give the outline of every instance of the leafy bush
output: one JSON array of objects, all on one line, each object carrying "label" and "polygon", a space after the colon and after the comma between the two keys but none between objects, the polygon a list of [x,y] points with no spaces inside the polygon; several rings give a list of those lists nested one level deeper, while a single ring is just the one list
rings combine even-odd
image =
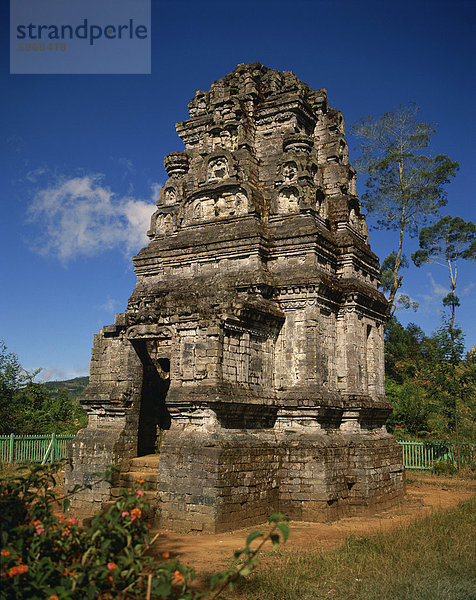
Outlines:
[{"label": "leafy bush", "polygon": [[437,475],[444,475],[442,476],[450,475],[454,475],[458,471],[457,467],[448,460],[440,459],[433,465],[432,472]]},{"label": "leafy bush", "polygon": [[[36,466],[0,481],[1,585],[0,599],[9,600],[32,599],[60,600],[161,599],[174,599],[189,600],[201,598],[218,599],[222,591],[236,579],[249,573],[256,563],[256,554],[268,539],[275,545],[288,537],[288,527],[282,514],[270,516],[271,530],[265,537],[258,530],[249,535],[244,549],[234,554],[238,561],[234,567],[213,577],[210,590],[200,592],[189,587],[194,577],[193,570],[170,558],[167,552],[162,555],[163,561],[157,563],[146,553],[156,538],[151,540],[149,532],[150,526],[143,518],[148,508],[141,480],[136,487],[124,489],[122,495],[108,510],[95,516],[89,527],[81,528],[74,517],[65,517],[60,509],[65,510],[68,504],[67,499],[57,498],[54,493],[55,477],[60,465]],[[262,541],[258,547],[252,549],[251,544],[260,537]],[[112,473],[106,473],[107,480]]]}]

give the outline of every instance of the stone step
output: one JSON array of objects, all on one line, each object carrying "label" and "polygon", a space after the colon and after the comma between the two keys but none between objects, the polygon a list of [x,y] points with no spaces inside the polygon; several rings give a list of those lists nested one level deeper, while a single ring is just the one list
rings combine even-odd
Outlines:
[{"label": "stone step", "polygon": [[130,470],[140,470],[145,471],[150,470],[154,470],[158,471],[160,456],[159,454],[144,455],[146,456],[136,457],[131,459],[131,463]]},{"label": "stone step", "polygon": [[157,485],[158,477],[158,472],[151,471],[144,471],[130,471],[126,473],[121,472],[118,477],[118,483],[115,485],[128,487],[132,485],[137,485],[138,480],[143,480],[150,485]]}]

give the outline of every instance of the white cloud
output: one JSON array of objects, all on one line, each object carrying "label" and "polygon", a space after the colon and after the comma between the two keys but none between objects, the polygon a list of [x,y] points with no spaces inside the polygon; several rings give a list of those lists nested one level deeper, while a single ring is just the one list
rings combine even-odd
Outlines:
[{"label": "white cloud", "polygon": [[432,296],[441,299],[449,293],[450,289],[436,282],[431,272],[428,272],[428,277],[430,281]]},{"label": "white cloud", "polygon": [[108,297],[104,304],[102,304],[99,308],[105,311],[110,312],[115,312],[115,307],[120,304],[117,300],[109,298]]},{"label": "white cloud", "polygon": [[420,303],[420,308],[422,312],[429,313],[434,313],[441,314],[442,310],[442,306],[441,301],[450,291],[449,287],[442,285],[435,281],[432,273],[428,271],[427,276],[430,284],[425,286],[425,292],[416,294],[416,297]]},{"label": "white cloud", "polygon": [[[28,220],[38,225],[42,232],[33,243],[34,249],[44,255],[53,255],[64,263],[79,256],[92,256],[104,251],[120,247],[128,256],[148,243],[146,233],[150,225],[150,218],[156,206],[153,197],[146,200],[129,197],[119,197],[103,184],[101,175],[95,174],[58,180],[54,185],[42,189],[37,192],[28,208]],[[155,197],[156,191],[154,186],[151,193]]]},{"label": "white cloud", "polygon": [[470,283],[464,287],[459,295],[461,295],[461,297],[464,297],[470,294],[471,290],[475,287],[476,283],[472,282]]},{"label": "white cloud", "polygon": [[46,381],[61,381],[89,375],[89,364],[87,365],[79,366],[75,366],[70,369],[65,369],[53,367],[47,368],[42,369],[38,377],[39,381],[45,382]]}]

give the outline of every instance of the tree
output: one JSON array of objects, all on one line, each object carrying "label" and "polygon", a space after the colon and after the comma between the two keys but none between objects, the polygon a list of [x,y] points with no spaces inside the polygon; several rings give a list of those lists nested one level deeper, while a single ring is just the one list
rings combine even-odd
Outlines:
[{"label": "tree", "polygon": [[450,307],[451,315],[448,327],[451,343],[453,361],[455,358],[455,332],[454,328],[456,307],[460,305],[456,292],[457,278],[458,274],[457,267],[458,261],[462,259],[471,260],[476,260],[476,225],[472,222],[467,222],[459,217],[452,217],[448,215],[442,218],[433,226],[422,228],[419,237],[420,249],[412,255],[412,259],[417,267],[425,263],[432,263],[448,268],[451,285],[451,291],[443,300],[444,306]]},{"label": "tree", "polygon": [[22,367],[16,354],[12,352],[8,353],[5,343],[0,340],[0,434],[15,433],[19,434],[76,433],[79,428],[86,426],[87,422],[87,416],[77,400],[70,398],[66,391],[49,390],[45,384],[33,381],[40,371],[40,368],[30,373]]},{"label": "tree", "polygon": [[476,385],[476,365],[470,357],[464,358],[464,336],[462,330],[455,326],[450,330],[448,319],[443,319],[443,324],[432,336],[434,342],[431,360],[427,367],[428,393],[429,399],[434,405],[443,421],[443,431],[450,435],[454,433],[457,441],[462,437],[466,439],[473,439],[474,434]]},{"label": "tree", "polygon": [[352,134],[361,139],[359,146],[361,155],[356,164],[360,172],[367,173],[366,190],[361,198],[368,213],[376,218],[376,228],[398,231],[399,235],[388,298],[391,315],[396,310],[395,297],[402,284],[402,276],[398,274],[404,261],[403,246],[405,233],[414,237],[430,217],[434,217],[447,201],[444,187],[456,173],[460,165],[444,155],[430,156],[423,150],[429,146],[431,137],[435,132],[434,126],[417,120],[416,116],[419,109],[414,103],[397,107],[394,111],[388,112],[377,118],[369,117],[362,119],[352,126]]},{"label": "tree", "polygon": [[[381,265],[381,276],[380,287],[385,292],[391,292],[394,280],[394,275],[396,260],[396,252],[392,251],[384,260]],[[412,308],[415,312],[418,307],[418,303],[414,301],[406,294],[399,294],[394,303],[396,308],[397,303],[401,307],[405,309]],[[399,269],[408,268],[409,264],[406,257],[403,253],[401,257]],[[394,313],[395,309],[391,312]]]}]

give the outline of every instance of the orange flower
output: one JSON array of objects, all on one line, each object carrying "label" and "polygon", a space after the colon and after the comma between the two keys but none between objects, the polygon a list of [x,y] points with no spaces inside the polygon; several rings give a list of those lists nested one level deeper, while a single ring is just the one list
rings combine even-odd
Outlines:
[{"label": "orange flower", "polygon": [[145,480],[141,478],[137,478],[139,479],[136,479],[136,481],[138,484],[142,484],[145,483]]},{"label": "orange flower", "polygon": [[71,517],[67,519],[66,520],[66,525],[69,526],[74,525],[78,525],[78,520],[76,518],[72,517]]},{"label": "orange flower", "polygon": [[131,521],[133,521],[136,519],[140,519],[142,515],[142,511],[138,508],[134,508],[131,512]]},{"label": "orange flower", "polygon": [[59,600],[59,597],[55,594],[53,595],[52,595],[47,599],[50,600]]},{"label": "orange flower", "polygon": [[109,562],[108,564],[107,562],[107,569],[111,572],[115,569],[117,568],[117,564],[113,562]]},{"label": "orange flower", "polygon": [[0,554],[2,554],[0,555],[5,557],[10,556],[11,552],[6,549],[2,549],[0,553]]},{"label": "orange flower", "polygon": [[176,570],[175,572],[174,570],[173,577],[174,575],[173,582],[175,584],[183,584],[185,579],[183,574],[178,570]]},{"label": "orange flower", "polygon": [[28,566],[24,564],[20,564],[20,565],[12,567],[9,569],[8,574],[11,578],[18,574],[22,574],[27,572],[29,568]]},{"label": "orange flower", "polygon": [[168,552],[163,552],[161,555],[162,557],[167,559],[170,558],[170,553]]}]

